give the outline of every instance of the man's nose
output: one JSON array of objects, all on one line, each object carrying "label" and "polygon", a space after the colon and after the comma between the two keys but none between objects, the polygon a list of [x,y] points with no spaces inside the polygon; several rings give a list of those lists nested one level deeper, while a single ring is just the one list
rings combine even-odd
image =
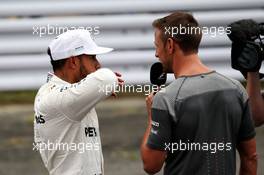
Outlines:
[{"label": "man's nose", "polygon": [[96,70],[101,68],[101,64],[98,62],[96,65]]}]

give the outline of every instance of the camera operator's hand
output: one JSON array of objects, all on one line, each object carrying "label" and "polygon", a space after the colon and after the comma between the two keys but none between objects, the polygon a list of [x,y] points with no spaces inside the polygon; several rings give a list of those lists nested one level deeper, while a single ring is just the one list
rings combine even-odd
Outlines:
[{"label": "camera operator's hand", "polygon": [[249,74],[250,75],[257,74],[256,77],[258,75],[259,80],[260,79],[264,78],[264,74],[263,73],[255,72],[246,72],[240,71],[242,75],[243,75],[245,79],[248,79]]}]

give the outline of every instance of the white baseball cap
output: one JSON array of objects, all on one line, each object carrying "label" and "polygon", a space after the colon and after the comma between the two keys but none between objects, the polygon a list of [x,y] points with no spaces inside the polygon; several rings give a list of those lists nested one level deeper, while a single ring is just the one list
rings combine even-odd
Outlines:
[{"label": "white baseball cap", "polygon": [[81,29],[78,29],[74,30],[68,30],[68,31],[57,36],[49,45],[51,56],[53,60],[59,60],[68,58],[72,56],[76,56],[84,54],[89,55],[94,55],[107,53],[112,51],[113,49],[114,48],[101,47],[96,44],[91,37],[90,32],[87,30]]}]

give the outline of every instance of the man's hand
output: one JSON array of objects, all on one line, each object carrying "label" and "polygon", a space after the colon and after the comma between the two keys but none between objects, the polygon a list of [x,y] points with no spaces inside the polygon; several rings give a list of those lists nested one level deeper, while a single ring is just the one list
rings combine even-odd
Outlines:
[{"label": "man's hand", "polygon": [[124,81],[121,77],[123,76],[119,73],[117,72],[114,72],[116,75],[118,79],[118,85],[120,86],[124,85]]},{"label": "man's hand", "polygon": [[[118,86],[120,86],[120,87],[124,85],[124,81],[121,77],[123,76],[119,73],[117,72],[114,72],[118,79]],[[117,96],[116,92],[113,92],[111,96],[116,97],[117,97]]]},{"label": "man's hand", "polygon": [[151,93],[145,98],[147,110],[148,116],[150,121],[151,119],[151,109],[153,101],[154,93],[153,92]]}]

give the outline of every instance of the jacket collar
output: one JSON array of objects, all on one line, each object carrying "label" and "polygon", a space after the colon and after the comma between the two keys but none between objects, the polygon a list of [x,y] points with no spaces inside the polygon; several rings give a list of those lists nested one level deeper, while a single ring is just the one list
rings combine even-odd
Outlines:
[{"label": "jacket collar", "polygon": [[57,76],[54,74],[50,72],[48,72],[47,78],[47,82],[49,82],[53,83],[57,85],[62,85],[71,84],[61,79]]}]

